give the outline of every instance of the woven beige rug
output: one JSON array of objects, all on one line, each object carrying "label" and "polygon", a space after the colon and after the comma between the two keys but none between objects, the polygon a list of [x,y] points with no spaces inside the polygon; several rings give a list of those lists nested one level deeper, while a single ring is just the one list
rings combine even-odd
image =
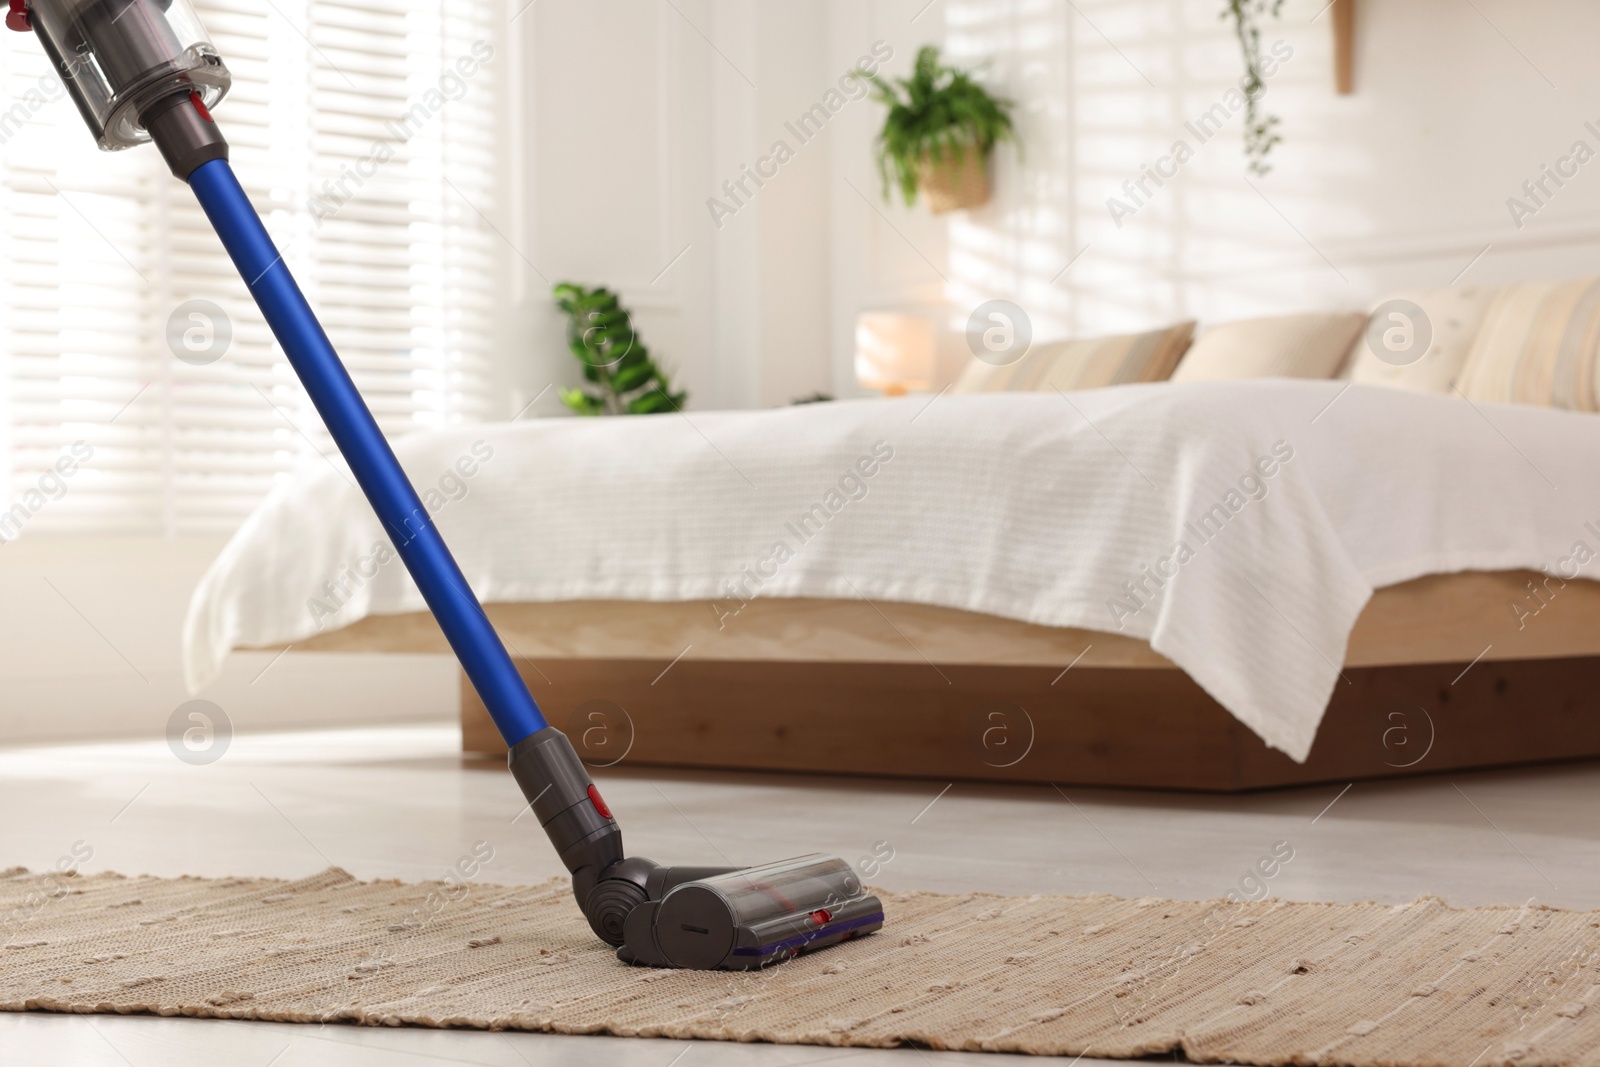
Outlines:
[{"label": "woven beige rug", "polygon": [[149,1013],[308,1022],[333,1021],[867,1046],[915,1043],[934,1048],[1127,1057],[1181,1050],[1191,1059],[1266,1064],[1439,1065],[1600,1064],[1600,914],[1533,908],[1455,910],[1429,897],[1404,906],[1196,902],[1090,897],[882,894],[890,920],[882,933],[753,974],[658,971],[626,967],[591,936],[561,879],[534,886],[364,883],[335,868],[300,881],[0,873],[0,1010]]}]

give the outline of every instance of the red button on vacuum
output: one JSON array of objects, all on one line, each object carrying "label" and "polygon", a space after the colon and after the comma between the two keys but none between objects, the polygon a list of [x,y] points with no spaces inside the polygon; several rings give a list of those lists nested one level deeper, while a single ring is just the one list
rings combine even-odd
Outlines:
[{"label": "red button on vacuum", "polygon": [[613,819],[612,814],[596,788],[593,784],[590,784],[587,791],[588,795],[596,810],[604,817],[608,819]]},{"label": "red button on vacuum", "polygon": [[6,26],[12,30],[22,32],[31,31],[31,24],[26,0],[10,0],[9,7],[6,17]]},{"label": "red button on vacuum", "polygon": [[832,920],[831,912],[826,909],[819,909],[810,913],[810,917],[813,922],[818,925],[823,925]]},{"label": "red button on vacuum", "polygon": [[191,92],[190,99],[196,110],[202,118],[208,122],[214,123],[214,120],[204,103],[202,98],[198,92]]}]

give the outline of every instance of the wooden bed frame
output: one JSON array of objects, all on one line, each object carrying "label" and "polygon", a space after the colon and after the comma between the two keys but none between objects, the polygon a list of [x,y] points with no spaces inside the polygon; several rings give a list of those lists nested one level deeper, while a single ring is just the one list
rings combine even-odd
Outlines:
[{"label": "wooden bed frame", "polygon": [[[1427,577],[1377,591],[1351,634],[1345,668],[1306,764],[1269,749],[1169,661],[1138,640],[1109,633],[1037,626],[980,614],[902,603],[825,600],[755,600],[722,621],[708,603],[596,601],[489,605],[487,609],[552,723],[566,731],[589,763],[886,775],[1231,791],[1600,755],[1600,582],[1554,580],[1529,570]],[[448,652],[442,635],[426,613],[372,617],[295,647],[341,651]],[[468,753],[503,754],[506,750],[476,695],[462,679],[463,746]]]}]

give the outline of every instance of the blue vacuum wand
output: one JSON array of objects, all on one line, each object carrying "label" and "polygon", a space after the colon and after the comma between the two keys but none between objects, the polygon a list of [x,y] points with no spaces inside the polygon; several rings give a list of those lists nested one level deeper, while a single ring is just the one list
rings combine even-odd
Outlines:
[{"label": "blue vacuum wand", "polygon": [[875,931],[883,922],[882,906],[841,859],[816,854],[751,868],[666,867],[623,852],[620,829],[564,733],[550,727],[229,165],[228,145],[209,112],[231,85],[231,76],[187,0],[9,0],[8,27],[35,32],[102,149],[120,150],[153,140],[175,176],[189,184],[495,723],[510,747],[509,767],[570,874],[575,896],[593,930],[628,962],[672,967],[750,969]]}]

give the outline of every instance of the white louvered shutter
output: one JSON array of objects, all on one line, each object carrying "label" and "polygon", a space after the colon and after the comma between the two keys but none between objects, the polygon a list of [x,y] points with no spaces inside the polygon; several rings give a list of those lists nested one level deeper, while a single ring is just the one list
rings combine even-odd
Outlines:
[{"label": "white louvered shutter", "polygon": [[[188,190],[171,177],[153,146],[113,154],[99,153],[30,34],[0,33],[5,109],[0,108],[0,431],[6,462],[0,470],[0,539],[49,531],[180,534],[230,531],[278,478],[333,446]],[[196,5],[235,82],[216,114],[232,146],[232,164],[387,434],[485,417],[490,413],[488,353],[495,234],[485,219],[494,195],[495,60],[484,62],[495,9],[491,4],[408,0],[200,0]],[[219,362],[197,367],[176,359],[167,343],[168,318],[179,305],[196,297],[217,303],[232,322],[232,344]],[[46,473],[81,440],[94,453],[83,467],[60,481]]]}]

